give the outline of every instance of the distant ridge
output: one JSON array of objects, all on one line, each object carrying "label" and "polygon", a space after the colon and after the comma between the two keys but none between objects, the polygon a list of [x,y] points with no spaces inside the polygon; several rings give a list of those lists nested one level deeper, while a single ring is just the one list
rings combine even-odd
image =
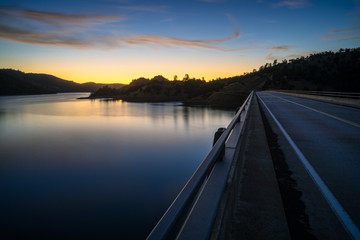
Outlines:
[{"label": "distant ridge", "polygon": [[29,73],[25,73],[21,71],[17,70],[9,69],[0,69],[0,95],[20,95],[43,94],[48,94],[68,92],[93,92],[102,87],[108,85],[114,88],[119,88],[123,86],[123,84],[101,84],[90,82],[81,84],[59,78],[52,75],[45,74]]}]

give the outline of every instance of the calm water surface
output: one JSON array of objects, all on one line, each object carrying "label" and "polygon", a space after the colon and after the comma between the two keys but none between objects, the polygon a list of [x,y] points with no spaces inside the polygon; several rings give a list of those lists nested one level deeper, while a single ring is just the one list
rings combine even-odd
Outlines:
[{"label": "calm water surface", "polygon": [[0,239],[9,236],[27,239],[144,239],[162,215],[211,148],[214,132],[220,127],[226,127],[234,115],[232,111],[185,107],[174,103],[159,104],[104,101],[76,100],[77,97],[88,96],[85,92],[50,95],[0,97]]}]

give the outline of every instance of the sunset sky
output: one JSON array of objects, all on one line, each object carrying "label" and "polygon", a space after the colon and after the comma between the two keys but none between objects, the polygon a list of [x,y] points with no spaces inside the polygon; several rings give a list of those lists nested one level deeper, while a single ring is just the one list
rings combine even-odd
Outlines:
[{"label": "sunset sky", "polygon": [[170,79],[176,74],[181,80],[185,74],[198,78],[212,79],[237,75],[257,69],[267,62],[280,61],[323,51],[336,51],[342,48],[351,48],[360,47],[360,0],[270,0],[183,0],[179,1],[141,0],[64,0],[60,1],[38,0],[0,0],[0,68],[14,68],[25,72],[46,73],[77,82],[117,82],[128,83],[133,79],[141,77],[149,78],[160,74]]}]

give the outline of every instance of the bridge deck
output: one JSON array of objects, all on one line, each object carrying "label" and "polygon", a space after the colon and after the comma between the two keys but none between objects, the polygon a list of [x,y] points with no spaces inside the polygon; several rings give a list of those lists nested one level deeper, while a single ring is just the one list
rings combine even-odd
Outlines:
[{"label": "bridge deck", "polygon": [[244,134],[241,149],[238,160],[232,186],[229,193],[229,197],[222,226],[220,231],[220,235],[218,239],[290,239],[289,233],[274,169],[260,113],[258,104],[256,99],[254,99],[250,108],[248,125]]},{"label": "bridge deck", "polygon": [[[359,186],[360,132],[360,111],[357,109],[272,93],[261,92],[257,94],[261,99],[254,99],[250,109],[249,121],[243,136],[236,168],[236,174],[227,193],[228,199],[220,226],[215,226],[213,239],[345,239],[358,239],[359,211]],[[323,181],[340,206],[332,205],[331,200],[319,185],[302,161],[301,158],[264,105],[265,103],[283,127],[300,151],[304,153],[304,157]],[[350,222],[342,216],[342,211],[349,216]]]}]

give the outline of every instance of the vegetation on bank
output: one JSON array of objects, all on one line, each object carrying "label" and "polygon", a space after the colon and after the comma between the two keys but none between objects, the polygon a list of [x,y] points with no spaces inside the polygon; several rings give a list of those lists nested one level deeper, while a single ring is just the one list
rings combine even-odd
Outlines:
[{"label": "vegetation on bank", "polygon": [[240,105],[250,92],[252,90],[323,90],[360,92],[360,48],[355,49],[341,49],[337,52],[325,52],[314,54],[304,57],[288,60],[284,60],[279,63],[276,59],[271,63],[267,63],[258,69],[244,75],[214,80],[207,82],[203,80],[191,78],[186,74],[183,80],[177,80],[177,76],[171,81],[160,75],[151,79],[141,78],[134,80],[128,85],[120,89],[114,89],[107,86],[102,88],[90,95],[90,98],[97,98],[110,97],[116,99],[121,99],[126,101],[145,102],[180,101],[192,105],[205,105],[235,107]]}]

